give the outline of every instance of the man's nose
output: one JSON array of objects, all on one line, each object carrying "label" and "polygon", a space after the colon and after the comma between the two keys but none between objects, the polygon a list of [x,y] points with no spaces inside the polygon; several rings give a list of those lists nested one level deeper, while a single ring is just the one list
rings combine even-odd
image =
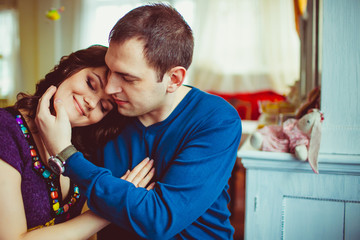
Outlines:
[{"label": "man's nose", "polygon": [[108,74],[108,79],[107,83],[105,87],[105,93],[111,95],[111,94],[115,94],[121,92],[122,90],[121,86],[121,82],[116,75],[117,74],[111,73]]}]

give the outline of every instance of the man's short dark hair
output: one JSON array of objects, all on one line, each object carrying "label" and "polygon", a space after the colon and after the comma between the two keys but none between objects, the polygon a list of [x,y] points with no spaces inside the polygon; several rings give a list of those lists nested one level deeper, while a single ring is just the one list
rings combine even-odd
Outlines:
[{"label": "man's short dark hair", "polygon": [[119,43],[123,43],[127,40],[135,38],[144,42],[144,55],[148,64],[156,70],[161,81],[165,73],[172,68],[176,66],[181,66],[187,69],[191,66],[194,44],[192,30],[178,11],[169,5],[157,3],[159,4],[153,4],[141,6],[132,10],[119,20],[112,29],[109,36],[109,42]]}]

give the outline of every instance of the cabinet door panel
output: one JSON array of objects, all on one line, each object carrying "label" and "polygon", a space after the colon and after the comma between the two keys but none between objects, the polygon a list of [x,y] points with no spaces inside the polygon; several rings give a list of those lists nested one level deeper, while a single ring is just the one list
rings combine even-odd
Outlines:
[{"label": "cabinet door panel", "polygon": [[345,219],[345,240],[356,240],[360,239],[360,203],[346,203],[345,208],[346,208]]},{"label": "cabinet door panel", "polygon": [[316,240],[321,239],[333,240],[343,239],[344,202],[319,199],[312,199],[296,197],[285,197],[283,200],[283,239],[289,239],[294,240],[299,239],[305,239],[309,240],[312,239]]}]

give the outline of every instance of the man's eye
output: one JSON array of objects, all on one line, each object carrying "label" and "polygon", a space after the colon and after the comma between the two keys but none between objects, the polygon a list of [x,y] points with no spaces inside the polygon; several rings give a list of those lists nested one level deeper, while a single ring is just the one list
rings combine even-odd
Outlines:
[{"label": "man's eye", "polygon": [[87,82],[86,80],[88,86],[89,86],[90,89],[95,90],[94,85],[93,87],[91,79],[87,78]]},{"label": "man's eye", "polygon": [[133,82],[133,80],[131,80],[123,76],[122,79],[126,82]]}]

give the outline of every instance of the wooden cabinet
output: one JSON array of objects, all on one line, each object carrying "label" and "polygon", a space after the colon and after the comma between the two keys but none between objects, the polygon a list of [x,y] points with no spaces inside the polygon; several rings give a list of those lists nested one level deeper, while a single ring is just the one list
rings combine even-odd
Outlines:
[{"label": "wooden cabinet", "polygon": [[320,174],[313,173],[308,163],[296,160],[291,154],[285,153],[264,152],[251,149],[247,141],[237,153],[246,170],[246,205],[245,228],[245,239],[251,240],[285,239],[328,239],[360,239],[360,155],[319,155],[319,168]]},{"label": "wooden cabinet", "polygon": [[235,232],[233,236],[234,240],[244,240],[244,234],[245,212],[245,169],[241,163],[239,158],[236,164],[235,164],[229,184],[230,185],[229,192],[231,200],[229,204],[229,208],[231,212],[231,216],[230,219],[231,223],[235,230]]}]

